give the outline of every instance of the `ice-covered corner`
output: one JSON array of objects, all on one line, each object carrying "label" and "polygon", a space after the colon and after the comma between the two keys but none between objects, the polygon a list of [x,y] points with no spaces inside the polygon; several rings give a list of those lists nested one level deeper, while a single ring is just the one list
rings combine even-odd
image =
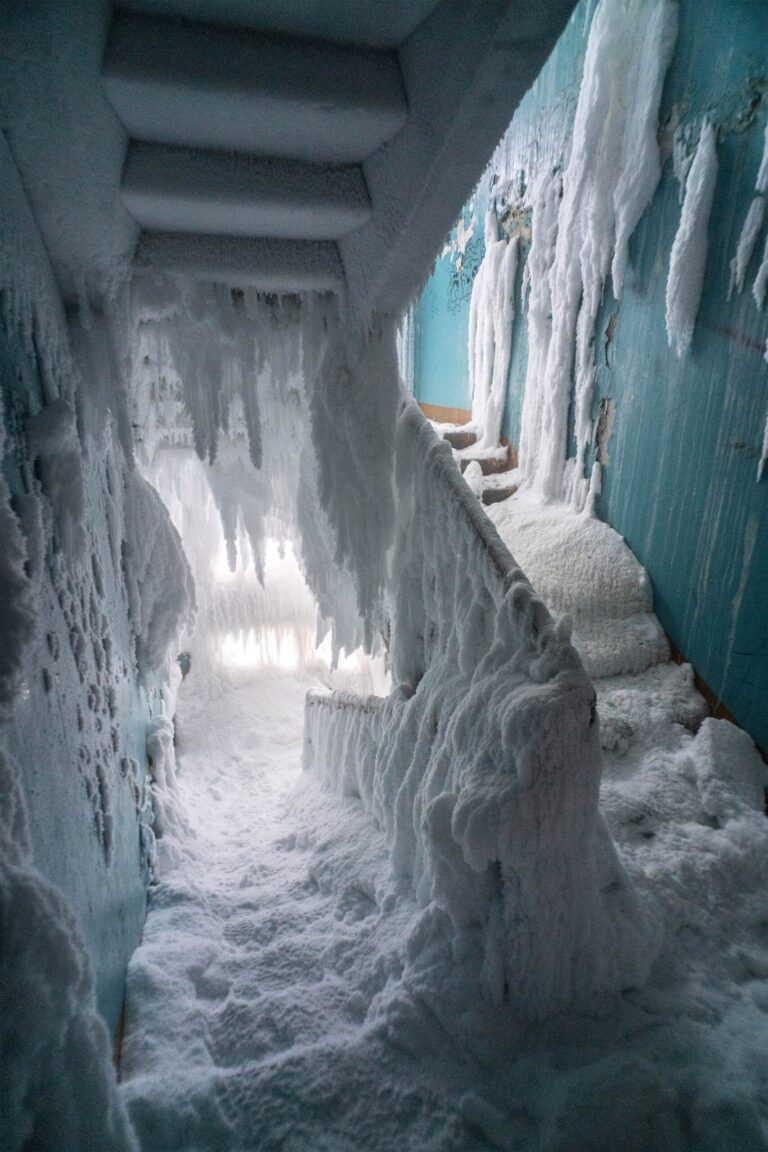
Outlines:
[{"label": "ice-covered corner", "polygon": [[45,0],[4,12],[0,45],[0,464],[0,1146],[22,1152],[318,1150],[719,1152],[768,1148],[768,822],[766,818],[768,551],[766,547],[768,76],[764,14],[748,0],[553,0],[549,5],[456,3],[220,5],[179,0],[69,7]]}]

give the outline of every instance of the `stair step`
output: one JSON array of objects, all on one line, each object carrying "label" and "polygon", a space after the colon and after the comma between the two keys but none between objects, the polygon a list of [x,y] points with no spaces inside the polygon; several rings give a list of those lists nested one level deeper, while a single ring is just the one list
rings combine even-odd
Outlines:
[{"label": "stair step", "polygon": [[368,157],[402,128],[407,118],[407,106],[396,53],[270,36],[243,30],[117,13],[111,28],[102,75],[104,91],[131,137],[137,140],[302,160],[312,163],[355,164]]},{"label": "stair step", "polygon": [[142,227],[152,230],[308,240],[337,240],[370,220],[371,205],[360,166],[327,167],[295,161],[265,159],[235,154],[134,142],[130,147],[122,178],[121,197],[127,209]]},{"label": "stair step", "polygon": [[510,462],[508,449],[503,457],[463,456],[459,457],[459,462],[462,473],[473,460],[476,460],[480,465],[483,476],[488,476],[508,471],[510,467]]},{"label": "stair step", "polygon": [[205,236],[177,233],[143,232],[140,236],[134,260],[135,266],[202,281],[221,281],[233,287],[251,287],[266,292],[339,291],[343,280],[343,271],[337,245],[329,241],[303,241],[256,239],[228,236]]},{"label": "stair step", "polygon": [[477,442],[477,433],[458,430],[443,431],[443,437],[454,449],[459,450],[465,449],[473,445]]},{"label": "stair step", "polygon": [[514,495],[517,491],[518,485],[513,485],[502,487],[484,488],[482,492],[482,503],[487,506],[503,501]]}]

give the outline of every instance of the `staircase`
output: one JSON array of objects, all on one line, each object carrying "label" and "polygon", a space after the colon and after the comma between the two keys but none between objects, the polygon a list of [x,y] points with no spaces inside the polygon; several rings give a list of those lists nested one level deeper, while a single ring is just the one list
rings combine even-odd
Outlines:
[{"label": "staircase", "polygon": [[482,478],[478,478],[476,494],[486,506],[505,500],[517,491],[516,467],[517,463],[515,450],[508,444],[499,445],[499,449],[478,451],[475,447],[477,443],[477,434],[473,431],[467,431],[458,426],[440,430],[441,437],[451,445],[462,473],[474,462],[479,466]]}]

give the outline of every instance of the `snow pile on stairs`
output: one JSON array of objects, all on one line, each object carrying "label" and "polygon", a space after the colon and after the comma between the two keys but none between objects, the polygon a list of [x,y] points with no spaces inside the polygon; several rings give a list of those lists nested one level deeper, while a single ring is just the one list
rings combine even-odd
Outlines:
[{"label": "snow pile on stairs", "polygon": [[438,441],[415,405],[404,401],[398,425],[397,489],[398,531],[393,560],[391,661],[396,689],[387,700],[311,696],[307,702],[305,762],[341,793],[358,795],[388,839],[394,872],[432,912],[421,942],[427,953],[439,938],[460,962],[453,977],[472,996],[534,1016],[581,1005],[644,981],[656,946],[653,926],[635,900],[597,811],[600,763],[593,690],[569,641],[570,621],[556,625],[464,486],[448,446]]}]

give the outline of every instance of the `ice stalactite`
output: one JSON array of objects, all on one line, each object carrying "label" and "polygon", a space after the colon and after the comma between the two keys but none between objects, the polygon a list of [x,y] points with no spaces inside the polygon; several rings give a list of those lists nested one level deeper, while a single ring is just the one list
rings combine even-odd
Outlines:
[{"label": "ice stalactite", "polygon": [[[758,463],[757,472],[757,482],[759,483],[762,479],[765,469],[768,464],[768,414],[766,414],[766,418],[763,435],[761,451],[761,455]],[[766,359],[768,359],[768,345],[766,351]]]},{"label": "ice stalactite", "polygon": [[192,447],[210,465],[207,482],[221,516],[231,570],[235,571],[244,541],[260,572],[267,535],[293,543],[326,624],[332,626],[334,650],[355,648],[363,639],[370,649],[381,623],[387,548],[392,537],[394,517],[391,478],[398,373],[395,323],[374,321],[366,333],[344,323],[335,299],[325,296],[268,297],[252,292],[180,283],[162,288],[154,277],[134,285],[134,314],[138,350],[134,360],[134,424],[138,425],[145,466],[151,463],[157,448]]},{"label": "ice stalactite", "polygon": [[761,263],[758,269],[753,286],[753,295],[757,306],[760,311],[763,308],[768,288],[768,238],[767,236]]},{"label": "ice stalactite", "polygon": [[27,646],[34,634],[36,623],[36,613],[32,586],[25,570],[27,550],[19,522],[10,504],[10,496],[5,478],[1,469],[5,448],[5,423],[3,409],[0,402],[0,538],[2,542],[2,557],[0,561],[0,602],[3,606],[0,622],[0,724],[10,718],[13,701],[23,675],[23,659]]},{"label": "ice stalactite", "polygon": [[702,296],[707,255],[709,222],[717,177],[717,158],[714,127],[706,119],[702,124],[698,146],[686,180],[685,193],[679,226],[672,248],[666,294],[666,325],[669,344],[675,347],[678,356],[682,356],[691,343],[694,327]]},{"label": "ice stalactite", "polygon": [[194,590],[190,569],[179,538],[156,491],[135,469],[126,476],[124,503],[124,521],[123,568],[136,638],[136,657],[139,670],[146,683],[167,679],[166,663],[172,645],[194,607]]},{"label": "ice stalactite", "polygon": [[519,240],[516,235],[509,240],[498,238],[498,226],[493,207],[488,208],[485,224],[485,253],[473,283],[470,305],[468,342],[470,392],[472,407],[472,426],[477,432],[480,447],[498,446],[510,363],[514,309],[514,290]]},{"label": "ice stalactite", "polygon": [[33,1147],[44,1152],[72,1152],[87,1148],[108,1148],[120,1152],[137,1152],[138,1147],[119,1096],[112,1069],[107,1029],[96,1011],[92,973],[74,920],[64,898],[34,869],[25,831],[25,810],[16,766],[0,753],[0,908],[4,928],[0,957],[0,1059],[4,1071],[0,1081],[0,1144],[9,1151]]},{"label": "ice stalactite", "polygon": [[[394,532],[394,501],[392,483],[395,419],[399,388],[395,323],[375,318],[369,332],[349,330],[339,320],[336,306],[311,307],[303,345],[303,367],[310,420],[310,439],[316,464],[319,502],[333,533],[335,565],[354,575],[358,612],[363,622],[365,647],[370,649],[382,621],[381,608],[386,579],[386,554]],[[307,577],[312,587],[312,557],[307,555]]]},{"label": "ice stalactite", "polygon": [[[601,3],[593,18],[574,124],[571,152],[562,180],[562,200],[557,208],[556,239],[553,216],[556,205],[540,184],[534,194],[534,238],[530,264],[529,359],[520,443],[520,465],[527,482],[544,496],[557,499],[567,495],[576,507],[583,507],[588,489],[584,463],[592,432],[591,409],[595,372],[594,337],[596,320],[609,271],[615,296],[620,298],[627,264],[629,240],[657,186],[661,171],[656,132],[663,81],[672,56],[677,30],[677,6],[664,0],[626,0],[622,3]],[[565,465],[568,403],[574,379],[576,456]],[[551,325],[542,314],[542,306],[551,308]],[[536,237],[537,217],[546,234]]]},{"label": "ice stalactite", "polygon": [[[736,254],[731,263],[731,283],[729,289],[729,299],[734,289],[739,293],[743,291],[750,262],[762,228],[765,216],[765,195],[768,190],[768,122],[766,122],[763,152],[755,184],[755,195],[751,201],[739,239]],[[760,309],[762,292],[758,290],[758,283],[762,270],[762,265],[758,271],[753,290],[756,302]]]}]

